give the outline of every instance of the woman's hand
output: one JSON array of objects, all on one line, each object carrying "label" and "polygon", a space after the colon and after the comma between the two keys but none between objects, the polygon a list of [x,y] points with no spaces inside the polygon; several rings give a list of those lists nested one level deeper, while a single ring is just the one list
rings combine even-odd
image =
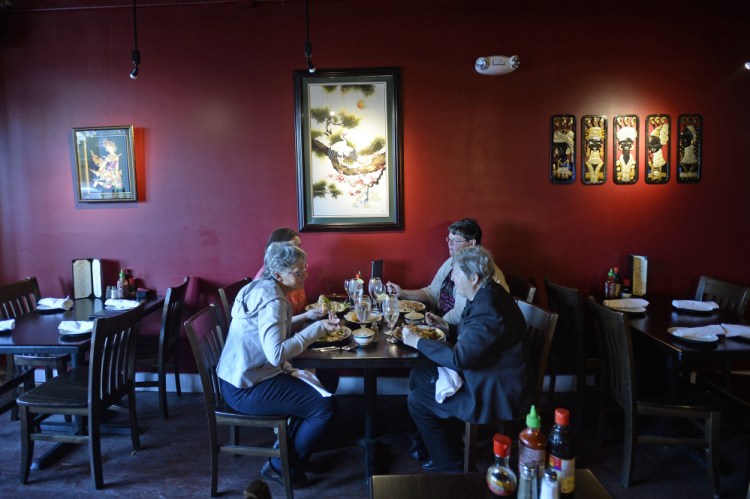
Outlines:
[{"label": "woman's hand", "polygon": [[340,320],[333,311],[329,311],[326,319],[321,320],[325,330],[328,331],[334,331],[340,329]]},{"label": "woman's hand", "polygon": [[315,307],[307,311],[303,314],[305,319],[311,321],[315,321],[321,319],[324,315],[323,309],[319,307]]},{"label": "woman's hand", "polygon": [[427,312],[425,316],[427,324],[431,326],[436,327],[446,332],[449,330],[449,326],[448,322],[441,317],[431,312]]},{"label": "woman's hand", "polygon": [[397,297],[399,297],[402,291],[402,288],[397,284],[389,281],[386,285],[386,291],[391,294],[393,294]]},{"label": "woman's hand", "polygon": [[402,329],[402,340],[405,345],[410,346],[417,349],[417,343],[421,338],[419,334],[415,332],[412,328],[408,326],[404,326]]}]

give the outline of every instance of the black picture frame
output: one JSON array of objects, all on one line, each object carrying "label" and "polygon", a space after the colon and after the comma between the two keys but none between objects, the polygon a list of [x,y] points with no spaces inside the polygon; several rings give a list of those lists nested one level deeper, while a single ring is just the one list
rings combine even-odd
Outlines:
[{"label": "black picture frame", "polygon": [[77,201],[83,203],[122,202],[137,202],[137,188],[134,152],[133,125],[120,126],[73,128],[73,140],[75,152],[75,176]]},{"label": "black picture frame", "polygon": [[304,70],[294,71],[295,104],[295,125],[299,231],[354,231],[397,230],[403,227],[403,167],[401,146],[400,89],[400,70],[396,67],[318,70],[314,74]]}]

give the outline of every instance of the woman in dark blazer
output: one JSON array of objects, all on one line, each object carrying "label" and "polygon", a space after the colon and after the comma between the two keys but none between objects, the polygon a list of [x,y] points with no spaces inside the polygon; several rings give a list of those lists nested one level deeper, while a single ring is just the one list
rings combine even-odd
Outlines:
[{"label": "woman in dark blazer", "polygon": [[527,369],[525,342],[526,327],[524,317],[510,294],[493,280],[494,266],[492,255],[484,247],[472,246],[462,250],[454,257],[452,277],[456,291],[467,298],[467,304],[459,324],[451,327],[437,316],[429,314],[428,319],[431,324],[449,331],[449,338],[455,338],[455,343],[424,339],[410,329],[404,328],[403,335],[404,343],[417,349],[437,364],[457,372],[463,382],[456,392],[441,402],[436,401],[436,383],[442,388],[439,376],[445,378],[446,371],[440,373],[437,367],[419,368],[412,371],[410,378],[411,391],[408,398],[408,407],[433,463],[428,469],[443,471],[462,471],[461,422],[488,423],[498,419],[514,419],[527,412],[530,392]]}]

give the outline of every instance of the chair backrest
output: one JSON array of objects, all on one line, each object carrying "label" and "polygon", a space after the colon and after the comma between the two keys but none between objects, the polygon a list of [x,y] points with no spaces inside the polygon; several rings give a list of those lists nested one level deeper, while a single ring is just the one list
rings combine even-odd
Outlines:
[{"label": "chair backrest", "polygon": [[532,304],[537,289],[531,281],[518,276],[510,276],[509,291],[511,296]]},{"label": "chair backrest", "polygon": [[214,410],[224,403],[219,384],[219,380],[216,370],[224,345],[224,332],[217,304],[212,304],[195,314],[184,323],[198,369],[204,395],[205,407],[211,426],[215,428],[215,417]]},{"label": "chair backrest", "polygon": [[246,276],[245,278],[230,284],[224,287],[218,288],[218,291],[220,298],[225,319],[225,325],[227,329],[231,321],[231,311],[236,297],[241,289],[252,281],[252,279]]},{"label": "chair backrest", "polygon": [[614,401],[625,410],[634,410],[637,397],[635,382],[635,368],[630,325],[626,315],[598,304],[593,297],[589,297],[588,302],[596,329],[599,337],[604,344],[605,368],[611,395]]},{"label": "chair backrest", "polygon": [[134,389],[136,346],[137,338],[139,334],[144,305],[141,304],[131,310],[109,317],[96,319],[92,335],[89,365],[89,408],[90,414],[101,414],[101,410],[117,402]]},{"label": "chair backrest", "polygon": [[717,303],[721,309],[731,310],[741,316],[744,315],[750,298],[750,288],[745,287],[705,276],[701,276],[696,291],[695,300],[704,301],[713,301]]},{"label": "chair backrest", "polygon": [[[587,356],[586,331],[584,320],[584,303],[583,298],[578,289],[561,286],[546,278],[544,279],[549,309],[559,314],[555,338],[555,349],[558,357],[555,361],[565,365],[565,360],[569,360],[578,368],[577,372],[584,370]],[[591,338],[591,349],[596,350],[595,340]]]},{"label": "chair backrest", "polygon": [[190,278],[186,276],[182,284],[172,288],[168,288],[166,293],[162,316],[159,345],[159,359],[166,360],[170,355],[179,345],[179,335],[182,324],[182,316],[186,294]]},{"label": "chair backrest", "polygon": [[32,276],[22,280],[0,286],[0,317],[7,319],[17,318],[28,314],[37,309],[37,302],[41,299],[41,295],[37,279]]},{"label": "chair backrest", "polygon": [[527,358],[531,364],[534,375],[534,404],[538,403],[542,393],[548,358],[558,317],[558,314],[524,301],[517,301],[518,305],[526,320],[527,334],[526,338]]}]

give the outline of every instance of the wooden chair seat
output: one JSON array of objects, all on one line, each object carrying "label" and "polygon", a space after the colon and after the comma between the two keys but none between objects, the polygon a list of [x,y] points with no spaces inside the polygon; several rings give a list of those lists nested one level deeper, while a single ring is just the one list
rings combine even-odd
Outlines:
[{"label": "wooden chair seat", "polygon": [[45,383],[22,395],[19,402],[37,408],[42,412],[45,407],[56,413],[70,409],[70,413],[80,413],[79,409],[85,409],[88,405],[88,366],[78,367],[67,371],[53,378]]}]

